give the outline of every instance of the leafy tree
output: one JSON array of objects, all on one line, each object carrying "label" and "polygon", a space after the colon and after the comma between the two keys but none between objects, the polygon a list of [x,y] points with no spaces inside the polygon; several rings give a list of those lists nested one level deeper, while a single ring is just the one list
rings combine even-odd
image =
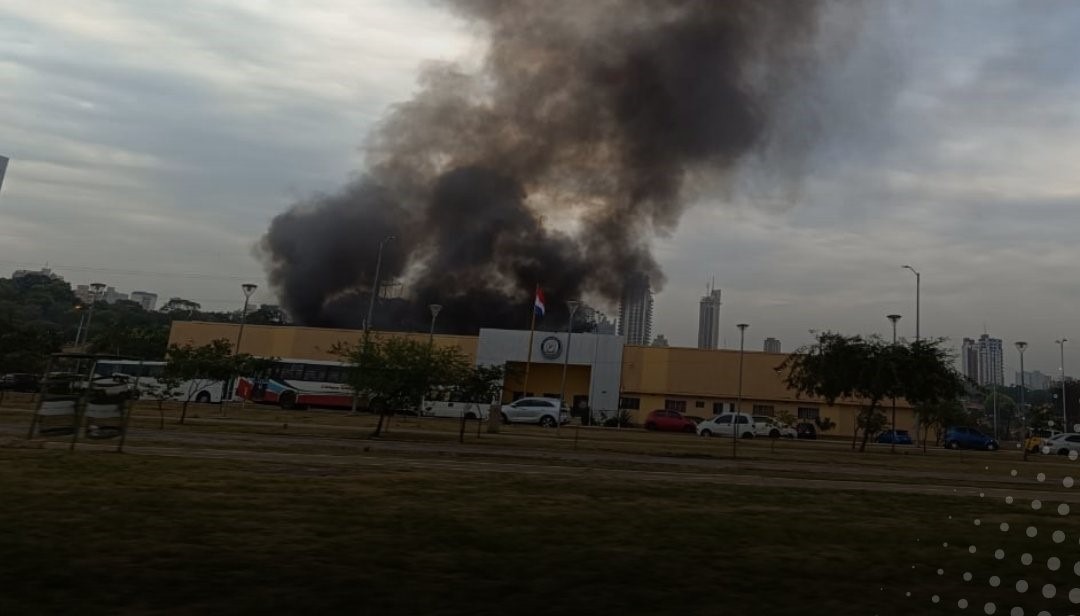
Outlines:
[{"label": "leafy tree", "polygon": [[813,422],[819,431],[823,433],[831,430],[836,427],[836,423],[828,417],[821,417],[813,419]]},{"label": "leafy tree", "polygon": [[819,335],[817,342],[788,357],[779,368],[787,370],[786,383],[800,395],[813,395],[821,398],[830,405],[843,398],[863,401],[856,419],[853,449],[861,431],[862,440],[859,450],[864,451],[871,433],[883,427],[882,402],[890,397],[904,398],[917,409],[928,408],[958,399],[963,392],[963,380],[957,373],[946,350],[942,348],[943,340],[925,340],[909,344],[892,344],[875,337],[848,336],[827,332]]},{"label": "leafy tree", "polygon": [[217,339],[207,345],[196,347],[189,344],[184,346],[174,345],[169,347],[164,373],[165,378],[175,383],[189,382],[186,390],[181,392],[182,400],[182,410],[179,422],[184,424],[189,403],[199,391],[217,381],[226,381],[236,373],[244,358],[238,358],[232,355],[230,342],[224,339]]},{"label": "leafy tree", "polygon": [[[347,374],[347,382],[361,395],[367,398],[369,406],[379,412],[379,420],[372,437],[381,435],[386,418],[396,411],[417,409],[432,385],[459,387],[469,379],[470,364],[456,347],[433,347],[427,343],[400,338],[377,339],[367,335],[361,342],[355,345],[343,343],[335,344],[331,351],[352,367]],[[473,382],[478,385],[479,379]]]}]

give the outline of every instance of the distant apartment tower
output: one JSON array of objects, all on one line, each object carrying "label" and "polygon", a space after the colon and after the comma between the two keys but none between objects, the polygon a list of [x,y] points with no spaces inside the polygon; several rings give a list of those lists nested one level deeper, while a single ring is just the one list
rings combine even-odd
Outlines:
[{"label": "distant apartment tower", "polygon": [[147,311],[153,311],[156,309],[157,295],[153,293],[141,291],[133,291],[130,295],[130,299],[140,304],[143,309]]},{"label": "distant apartment tower", "polygon": [[991,337],[987,334],[982,334],[978,341],[978,352],[979,376],[977,380],[980,385],[1004,385],[1003,345],[1001,339]]},{"label": "distant apartment tower", "polygon": [[8,157],[0,156],[0,189],[2,189],[3,182],[9,160]]},{"label": "distant apartment tower", "polygon": [[721,305],[721,289],[711,289],[708,294],[701,299],[699,307],[698,349],[717,349],[719,345],[720,315]]},{"label": "distant apartment tower", "polygon": [[782,346],[780,340],[772,337],[767,337],[764,341],[764,352],[771,353],[782,353]]},{"label": "distant apartment tower", "polygon": [[14,271],[11,277],[13,279],[17,279],[33,275],[46,277],[55,280],[64,280],[61,276],[55,273],[50,268],[43,268],[39,270],[26,270],[22,269]]},{"label": "distant apartment tower", "polygon": [[638,275],[627,281],[625,285],[619,307],[618,334],[625,337],[626,344],[635,345],[648,345],[652,337],[653,298],[648,279],[645,275]]},{"label": "distant apartment tower", "polygon": [[961,368],[963,376],[970,380],[981,384],[979,372],[979,345],[974,339],[964,337],[962,342],[960,355],[961,363]]}]

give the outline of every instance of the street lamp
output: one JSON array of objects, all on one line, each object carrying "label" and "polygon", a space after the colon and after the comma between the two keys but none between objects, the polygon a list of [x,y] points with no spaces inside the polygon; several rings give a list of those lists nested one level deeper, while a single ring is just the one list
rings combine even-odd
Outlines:
[{"label": "street lamp", "polygon": [[1024,419],[1024,429],[1021,435],[1021,440],[1023,452],[1023,459],[1026,461],[1028,457],[1028,453],[1025,441],[1027,430],[1027,414],[1025,410],[1024,357],[1024,352],[1027,347],[1027,343],[1023,341],[1017,341],[1015,344],[1020,356],[1020,411]]},{"label": "street lamp", "polygon": [[733,458],[736,457],[736,451],[739,426],[739,421],[741,417],[742,388],[743,382],[743,370],[745,343],[745,330],[750,326],[744,322],[737,325],[740,332],[740,344],[739,365],[736,414],[733,418],[732,429],[732,452]]},{"label": "street lamp", "polygon": [[1064,367],[1064,343],[1068,341],[1068,339],[1063,337],[1059,340],[1054,341],[1059,345],[1060,351],[1060,357],[1061,384],[1062,392],[1061,396],[1062,402],[1062,432],[1069,432],[1068,425],[1066,399],[1065,372]]},{"label": "street lamp", "polygon": [[566,303],[568,308],[569,314],[567,329],[567,343],[565,351],[560,390],[560,408],[558,409],[556,423],[556,434],[558,434],[558,429],[561,422],[561,406],[564,402],[566,385],[566,380],[571,341],[573,321],[575,313],[580,305],[580,301],[574,300],[568,300]]},{"label": "street lamp", "polygon": [[442,308],[442,305],[438,304],[431,304],[428,306],[431,314],[431,321],[429,333],[429,347],[433,346],[433,338],[435,323],[436,319]]},{"label": "street lamp", "polygon": [[381,240],[379,244],[374,278],[372,286],[367,315],[364,325],[364,332],[367,333],[370,329],[376,297],[379,291],[379,283],[382,255],[385,244],[390,241],[397,238],[393,235],[388,235]]},{"label": "street lamp", "polygon": [[92,283],[90,286],[91,292],[90,303],[85,326],[83,330],[83,343],[87,341],[95,304],[98,301],[101,291],[107,286],[102,283]]},{"label": "street lamp", "polygon": [[240,347],[246,321],[246,316],[248,312],[249,302],[251,297],[257,288],[257,284],[248,283],[240,285],[245,298],[244,304],[242,312],[240,326],[236,342],[234,354],[240,354]]},{"label": "street lamp", "polygon": [[[895,449],[897,437],[896,414],[896,400],[895,395],[892,398],[892,432],[891,445],[890,449],[892,453],[895,453]],[[894,348],[897,341],[897,323],[902,317],[898,314],[891,314],[886,316],[892,323],[892,344]],[[916,432],[916,438],[918,435]]]},{"label": "street lamp", "polygon": [[921,274],[910,265],[903,265],[901,269],[907,269],[914,273],[916,280],[916,342],[920,341],[920,306],[921,300],[920,296],[921,292]]}]

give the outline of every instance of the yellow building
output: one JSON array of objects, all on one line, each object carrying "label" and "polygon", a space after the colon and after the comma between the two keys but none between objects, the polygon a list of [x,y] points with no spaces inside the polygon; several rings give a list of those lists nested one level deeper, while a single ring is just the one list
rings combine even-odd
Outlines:
[{"label": "yellow building", "polygon": [[[596,334],[535,333],[530,357],[528,331],[482,329],[478,336],[435,335],[432,340],[437,347],[456,346],[472,363],[505,366],[504,402],[526,395],[559,396],[564,369],[566,373],[565,401],[576,409],[585,404],[595,411],[613,412],[617,408],[628,409],[639,424],[652,409],[678,410],[692,416],[707,417],[719,412],[734,410],[740,394],[738,351],[624,345],[622,337]],[[788,354],[746,351],[743,357],[742,412],[774,416],[786,413],[803,420],[828,418],[837,424],[831,435],[852,436],[860,402],[844,400],[830,407],[818,399],[797,397],[783,382],[784,374],[778,369]],[[337,360],[331,349],[338,343],[357,343],[362,335],[360,331],[322,328],[245,325],[239,351],[259,356],[301,360]],[[170,344],[202,345],[221,338],[235,342],[240,332],[238,324],[175,321],[170,334]],[[915,431],[914,411],[902,400],[897,401],[897,428]],[[428,342],[429,334],[374,332],[374,336],[396,336]]]}]

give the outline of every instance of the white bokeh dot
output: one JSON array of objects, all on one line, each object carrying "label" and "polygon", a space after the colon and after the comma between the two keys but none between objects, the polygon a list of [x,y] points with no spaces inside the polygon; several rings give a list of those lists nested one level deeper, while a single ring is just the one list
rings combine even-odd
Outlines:
[{"label": "white bokeh dot", "polygon": [[939,576],[944,574],[944,570],[940,568],[938,570],[937,568],[937,573]]},{"label": "white bokeh dot", "polygon": [[1018,473],[1018,471],[1014,469],[1010,471],[1010,475],[1014,477],[1016,477]]},{"label": "white bokeh dot", "polygon": [[1074,603],[1080,603],[1080,588],[1072,588],[1069,592],[1068,598],[1070,602]]},{"label": "white bokeh dot", "polygon": [[1033,561],[1033,556],[1029,553],[1025,553],[1021,555],[1020,561],[1024,565],[1030,565]]},{"label": "white bokeh dot", "polygon": [[1073,461],[1077,460],[1078,457],[1080,457],[1080,453],[1079,453],[1075,450],[1070,450],[1068,454],[1068,458]]},{"label": "white bokeh dot", "polygon": [[1015,501],[1014,500],[1012,496],[1006,496],[1004,500],[1005,500],[1006,504],[1011,504]]},{"label": "white bokeh dot", "polygon": [[970,545],[968,549],[969,553],[974,554],[978,551],[977,550],[976,546],[972,545]]},{"label": "white bokeh dot", "polygon": [[1017,592],[1023,593],[1027,591],[1029,587],[1028,581],[1022,579],[1015,582],[1015,588]]},{"label": "white bokeh dot", "polygon": [[936,594],[931,597],[931,602],[936,604],[940,602],[940,597]]},{"label": "white bokeh dot", "polygon": [[1042,505],[1042,504],[1041,500],[1037,499],[1035,499],[1031,501],[1031,507],[1033,510],[1037,510],[1041,509]]},{"label": "white bokeh dot", "polygon": [[949,544],[947,543],[949,542],[943,542],[942,546],[947,548]]},{"label": "white bokeh dot", "polygon": [[985,614],[991,615],[996,613],[996,604],[992,602],[987,602],[984,606],[984,610]]},{"label": "white bokeh dot", "polygon": [[968,602],[967,600],[962,598],[957,601],[957,604],[958,608],[962,609],[966,609],[968,606]]},{"label": "white bokeh dot", "polygon": [[1033,526],[1029,526],[1026,530],[1026,534],[1028,537],[1033,538],[1037,536],[1038,532],[1037,528]]},{"label": "white bokeh dot", "polygon": [[1001,560],[1005,558],[1005,554],[1004,550],[1000,549],[996,549],[998,550],[995,550],[994,556],[997,560]]},{"label": "white bokeh dot", "polygon": [[962,576],[963,580],[967,582],[971,581],[973,578],[973,574],[970,572],[964,572]]},{"label": "white bokeh dot", "polygon": [[1070,476],[1067,476],[1063,478],[1062,483],[1064,487],[1069,488],[1073,487],[1074,483],[1074,479]]},{"label": "white bokeh dot", "polygon": [[909,591],[905,593],[906,598],[911,596],[911,592]]},{"label": "white bokeh dot", "polygon": [[995,575],[989,578],[988,582],[991,587],[996,587],[1000,586],[1001,582],[1001,578]]},{"label": "white bokeh dot", "polygon": [[1070,506],[1066,503],[1060,503],[1057,509],[1058,515],[1065,516],[1069,514],[1071,510]]},{"label": "white bokeh dot", "polygon": [[1060,543],[1058,544],[1065,542],[1066,536],[1064,532],[1060,530],[1057,530],[1052,533],[1052,539],[1054,543]]},{"label": "white bokeh dot", "polygon": [[1046,474],[1041,472],[1036,475],[1036,480],[1039,482],[1044,482],[1046,478]]},{"label": "white bokeh dot", "polygon": [[984,492],[980,492],[979,495],[980,498],[984,498],[985,497],[985,493]]},{"label": "white bokeh dot", "polygon": [[1010,616],[1024,616],[1024,611],[1022,607],[1017,606],[1012,608],[1010,612]]},{"label": "white bokeh dot", "polygon": [[981,526],[981,520],[979,519],[974,519],[974,522],[973,522],[975,526]]},{"label": "white bokeh dot", "polygon": [[1056,571],[1060,569],[1061,563],[1060,559],[1055,556],[1051,556],[1047,561],[1047,568],[1051,571]]},{"label": "white bokeh dot", "polygon": [[1010,526],[1007,522],[1002,522],[999,527],[1002,532],[1006,532],[1009,530]]},{"label": "white bokeh dot", "polygon": [[1078,561],[1074,563],[1073,570],[1075,575],[1080,576],[1080,561]]},{"label": "white bokeh dot", "polygon": [[1042,594],[1045,598],[1050,599],[1056,596],[1057,591],[1056,587],[1052,584],[1045,584],[1042,589]]}]

